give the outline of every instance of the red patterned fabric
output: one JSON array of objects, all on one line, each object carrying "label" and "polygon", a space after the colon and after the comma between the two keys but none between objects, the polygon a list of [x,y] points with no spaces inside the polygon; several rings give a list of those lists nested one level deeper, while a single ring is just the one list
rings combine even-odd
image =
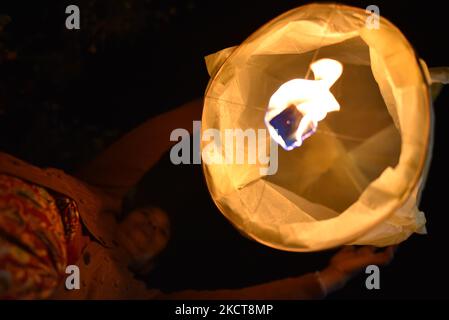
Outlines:
[{"label": "red patterned fabric", "polygon": [[78,247],[75,243],[81,228],[78,211],[74,202],[66,198],[52,195],[43,188],[13,177],[5,175],[0,175],[0,299],[27,299],[46,298],[50,296],[64,276],[66,266],[77,259]]}]

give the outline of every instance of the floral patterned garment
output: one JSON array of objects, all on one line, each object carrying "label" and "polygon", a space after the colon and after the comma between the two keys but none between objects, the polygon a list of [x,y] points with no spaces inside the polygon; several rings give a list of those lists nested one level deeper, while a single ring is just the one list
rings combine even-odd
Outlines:
[{"label": "floral patterned garment", "polygon": [[79,213],[74,201],[58,195],[52,195],[46,189],[7,175],[0,175],[0,299],[31,299],[48,298],[56,288],[65,274],[65,267],[76,260],[78,251],[73,243],[81,231]]}]

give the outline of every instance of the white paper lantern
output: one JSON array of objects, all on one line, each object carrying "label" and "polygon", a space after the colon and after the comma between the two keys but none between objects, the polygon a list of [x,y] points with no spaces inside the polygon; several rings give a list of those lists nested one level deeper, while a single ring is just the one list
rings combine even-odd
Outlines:
[{"label": "white paper lantern", "polygon": [[[340,111],[329,113],[319,124],[318,130],[298,148],[288,151],[278,147],[278,168],[274,175],[263,174],[266,163],[235,163],[203,161],[204,172],[212,198],[223,214],[243,233],[267,246],[290,251],[315,251],[347,244],[369,244],[379,246],[396,244],[406,239],[414,232],[425,233],[425,216],[417,207],[430,159],[432,144],[432,114],[429,87],[431,81],[426,65],[416,55],[412,47],[400,31],[388,21],[381,17],[377,28],[366,27],[371,14],[362,9],[336,4],[311,4],[294,9],[276,18],[259,29],[239,46],[226,49],[205,58],[211,78],[206,92],[202,123],[203,134],[210,129],[217,129],[224,137],[226,129],[263,129],[267,132],[261,144],[268,146],[271,140],[264,120],[270,98],[281,85],[292,79],[304,79],[312,62],[322,58],[338,60],[343,66],[343,73],[330,90],[340,105]],[[231,150],[219,147],[219,142],[202,140],[203,157],[225,159]],[[217,148],[210,148],[212,142]]]}]

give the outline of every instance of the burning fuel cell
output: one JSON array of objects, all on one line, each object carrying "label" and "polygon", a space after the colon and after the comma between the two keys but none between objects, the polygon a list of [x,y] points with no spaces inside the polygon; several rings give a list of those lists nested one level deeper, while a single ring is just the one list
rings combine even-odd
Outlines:
[{"label": "burning fuel cell", "polygon": [[340,106],[333,95],[330,91],[330,87],[336,82],[341,75],[343,68],[340,62],[332,59],[320,59],[313,63],[310,67],[314,74],[315,80],[295,79],[286,82],[271,96],[265,118],[265,123],[273,139],[286,150],[291,150],[302,145],[303,141],[315,133],[319,122],[325,118],[328,112],[336,111],[340,111]]},{"label": "burning fuel cell", "polygon": [[[296,147],[297,142],[297,138],[296,133],[303,117],[302,113],[298,111],[297,107],[293,103],[285,109],[268,122],[277,132],[277,133],[284,142],[287,148],[287,149]],[[309,120],[309,125],[308,130],[301,135],[301,141],[303,141],[307,138],[311,136],[316,130],[316,124],[310,121]]]}]

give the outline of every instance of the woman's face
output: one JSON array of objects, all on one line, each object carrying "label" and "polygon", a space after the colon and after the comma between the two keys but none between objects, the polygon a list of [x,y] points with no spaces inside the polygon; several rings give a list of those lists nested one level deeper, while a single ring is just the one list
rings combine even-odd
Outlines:
[{"label": "woman's face", "polygon": [[136,263],[150,260],[159,254],[167,245],[170,235],[170,225],[168,217],[165,212],[158,208],[150,207],[152,208],[142,208],[132,211],[119,226],[118,238],[119,242],[130,255],[132,262]]}]

